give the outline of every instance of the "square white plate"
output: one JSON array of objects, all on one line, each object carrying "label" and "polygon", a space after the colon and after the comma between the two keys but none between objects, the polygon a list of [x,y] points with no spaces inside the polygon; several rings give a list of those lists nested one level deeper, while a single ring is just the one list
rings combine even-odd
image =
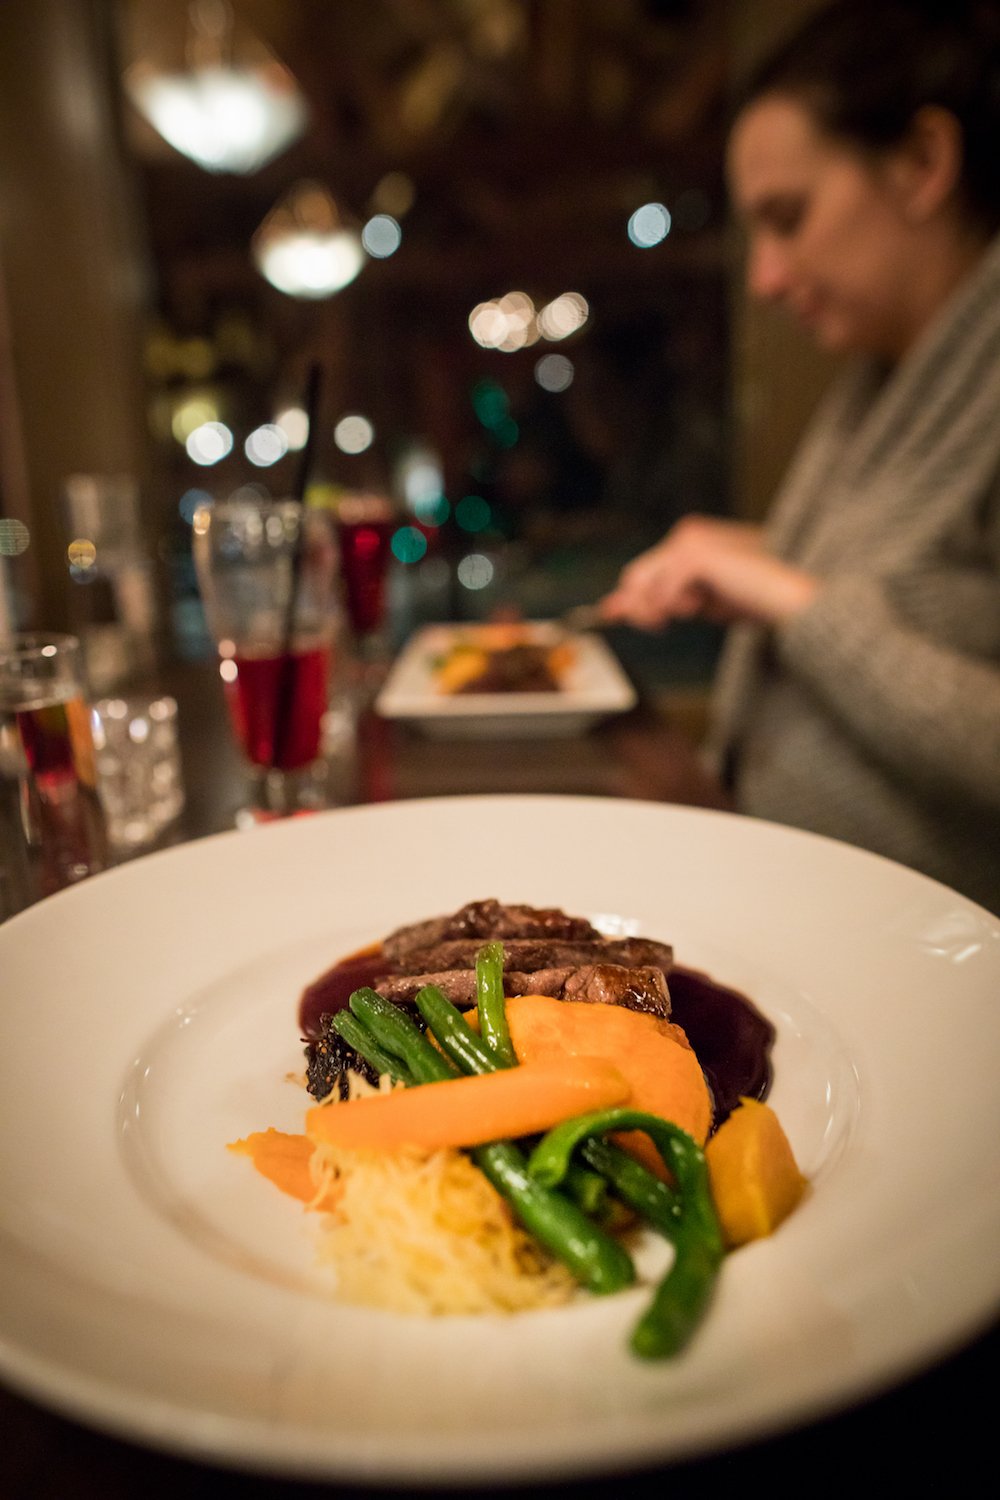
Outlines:
[{"label": "square white plate", "polygon": [[460,640],[475,640],[476,624],[434,624],[418,630],[400,653],[376,701],[376,712],[387,718],[410,722],[427,734],[440,736],[525,737],[577,735],[608,716],[626,711],[636,703],[636,691],[602,637],[592,634],[568,634],[553,622],[528,622],[532,641],[541,644],[567,639],[573,647],[574,660],[560,689],[552,692],[446,694],[435,686],[433,664]]}]

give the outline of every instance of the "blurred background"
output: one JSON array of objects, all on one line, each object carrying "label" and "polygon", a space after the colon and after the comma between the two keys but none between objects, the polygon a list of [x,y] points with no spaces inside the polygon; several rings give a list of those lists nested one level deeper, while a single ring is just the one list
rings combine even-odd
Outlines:
[{"label": "blurred background", "polygon": [[[688,510],[760,516],[828,372],[797,334],[743,301],[738,232],[729,219],[723,176],[728,100],[746,67],[812,5],[806,0],[96,0],[3,0],[0,21],[0,611],[10,625],[73,629],[85,636],[95,690],[119,686],[160,658],[193,659],[211,654],[191,564],[191,521],[198,503],[250,486],[281,497],[302,484],[309,370],[323,372],[309,447],[308,499],[335,512],[347,498],[375,494],[391,504],[390,628],[396,646],[422,621],[478,618],[507,607],[542,618],[602,593],[625,561]],[[709,626],[691,625],[657,641],[617,630],[616,649],[642,686],[705,683],[719,643]]]}]

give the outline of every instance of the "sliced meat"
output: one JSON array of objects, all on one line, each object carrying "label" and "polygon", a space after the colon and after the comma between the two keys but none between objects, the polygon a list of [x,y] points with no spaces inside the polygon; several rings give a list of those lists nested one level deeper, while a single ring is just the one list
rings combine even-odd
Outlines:
[{"label": "sliced meat", "polygon": [[[661,968],[656,966],[630,968],[609,963],[579,967],[551,968],[529,972],[505,970],[503,978],[505,995],[539,994],[561,999],[618,1005],[667,1018],[671,1015],[667,983]],[[460,969],[411,975],[394,975],[376,979],[375,987],[381,995],[396,1002],[411,1001],[426,984],[435,984],[455,1005],[472,1007],[476,1002],[476,978],[474,969]]]},{"label": "sliced meat", "polygon": [[577,969],[569,975],[559,997],[564,1000],[616,1005],[668,1019],[672,1011],[667,980],[661,966],[631,967],[608,964],[598,964]]},{"label": "sliced meat", "polygon": [[493,898],[468,903],[454,913],[415,923],[397,929],[382,942],[383,953],[394,960],[401,959],[406,952],[432,948],[442,942],[463,938],[475,938],[482,942],[490,939],[539,938],[582,940],[599,938],[600,934],[587,919],[569,915],[557,908],[537,908],[522,904],[505,904]]},{"label": "sliced meat", "polygon": [[[674,960],[671,946],[649,939],[637,937],[615,939],[599,937],[587,940],[516,938],[504,940],[504,969],[526,972],[550,968],[565,968],[602,963],[623,965],[627,967],[656,967],[668,972]],[[427,972],[474,968],[482,940],[474,938],[455,938],[441,941],[429,948],[409,949],[389,966],[389,972],[402,973]]]}]

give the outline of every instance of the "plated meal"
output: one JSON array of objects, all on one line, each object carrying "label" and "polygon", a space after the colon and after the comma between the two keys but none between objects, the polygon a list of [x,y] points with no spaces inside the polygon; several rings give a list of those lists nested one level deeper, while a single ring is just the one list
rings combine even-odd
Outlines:
[{"label": "plated meal", "polygon": [[[129,1440],[261,1473],[345,1484],[470,1487],[611,1476],[755,1441],[852,1405],[921,1371],[973,1336],[998,1303],[995,1050],[1000,1042],[1000,923],[950,890],[855,849],[754,820],[690,808],[598,797],[447,796],[351,808],[170,848],[79,884],[0,926],[0,1379],[30,1397]],[[434,1148],[427,1160],[458,1162],[460,1202],[476,1194],[468,1247],[490,1217],[536,1274],[506,1274],[464,1312],[371,1306],[362,1271],[348,1294],[333,1216],[281,1191],[227,1146],[268,1130],[305,1138],[309,1115],[354,1120],[354,1101],[325,1103],[342,1072],[323,1056],[323,1011],[371,1021],[333,998],[388,986],[363,950],[481,895],[586,919],[600,934],[601,958],[624,956],[623,942],[661,945],[623,967],[665,969],[670,1016],[568,994],[542,973],[588,967],[579,959],[536,963],[509,931],[475,938],[460,960],[393,976],[397,983],[452,973],[440,988],[475,1029],[477,952],[494,940],[503,944],[505,1009],[515,1047],[542,1034],[546,1006],[559,1008],[558,1038],[644,1024],[665,1038],[654,1047],[679,1060],[683,1030],[713,1099],[709,1135],[696,1147],[708,1158],[748,1097],[775,1116],[809,1187],[775,1231],[726,1251],[683,1348],[665,1358],[638,1355],[632,1342],[672,1265],[669,1239],[639,1216],[627,1226],[615,1186],[574,1145],[572,1178],[615,1215],[599,1224],[634,1263],[631,1287],[593,1293],[521,1223],[473,1158],[484,1146]],[[427,1123],[467,1112],[426,1106],[493,1083],[475,1075],[405,1088],[368,1082],[376,1107],[417,1109]],[[488,1093],[489,1107],[526,1167],[551,1125]],[[366,1190],[349,1206],[357,1233],[382,1256],[387,1195]],[[598,1062],[603,1087],[619,1087],[637,1050],[614,1045]],[[545,1061],[527,1057],[505,1072],[532,1098]],[[385,998],[409,1018],[421,1012],[398,992]],[[742,1059],[730,1080],[719,1069],[723,1056]],[[706,1097],[693,1071],[688,1100]]]},{"label": "plated meal", "polygon": [[430,735],[507,736],[573,735],[609,716],[626,711],[636,703],[636,691],[606,641],[596,632],[574,633],[549,620],[496,623],[428,625],[417,630],[403,648],[376,700],[376,710],[384,717],[406,721]]},{"label": "plated meal", "polygon": [[[302,995],[298,1022],[306,1040],[306,1089],[317,1103],[306,1109],[301,1133],[266,1128],[230,1144],[278,1187],[322,1215],[321,1251],[336,1275],[331,1287],[346,1300],[411,1314],[507,1313],[569,1302],[581,1288],[597,1296],[624,1290],[639,1280],[629,1244],[638,1229],[655,1229],[673,1252],[630,1341],[642,1357],[667,1357],[683,1350],[708,1307],[725,1252],[773,1232],[795,1207],[807,1187],[779,1121],[767,1104],[774,1029],[749,1001],[703,976],[676,969],[670,945],[639,936],[607,938],[585,916],[490,899],[470,902],[449,915],[410,923],[325,971]],[[672,1010],[671,984],[694,1033],[704,1039],[704,1064]]]},{"label": "plated meal", "polygon": [[576,648],[570,640],[557,632],[547,637],[535,626],[522,622],[470,625],[450,640],[445,650],[433,656],[430,663],[434,686],[441,694],[551,692],[563,691],[576,657]]}]

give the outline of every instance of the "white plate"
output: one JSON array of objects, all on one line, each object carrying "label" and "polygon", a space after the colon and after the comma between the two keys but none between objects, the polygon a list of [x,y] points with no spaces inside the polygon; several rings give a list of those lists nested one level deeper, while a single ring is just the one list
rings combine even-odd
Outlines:
[{"label": "white plate", "polygon": [[[797,1424],[878,1390],[942,1356],[984,1324],[1000,1293],[996,1059],[1000,1027],[1000,923],[962,897],[882,860],[809,835],[725,814],[606,798],[443,798],[339,811],[157,853],[50,899],[0,927],[0,1373],[15,1386],[81,1419],[157,1447],[290,1475],[386,1482],[495,1482],[607,1472],[709,1451]],[[296,1006],[299,989],[335,958],[397,925],[487,896],[552,905],[673,942],[679,959],[751,994],[777,1025],[774,1102],[813,1190],[778,1233],[728,1258],[713,1307],[689,1351],[672,1364],[637,1363],[625,1346],[643,1291],[513,1318],[415,1320],[337,1305],[314,1263],[315,1220],[225,1149],[225,1142],[267,1124],[296,1129],[303,1112]]]},{"label": "white plate", "polygon": [[475,625],[431,625],[418,630],[400,653],[377,699],[376,710],[384,717],[406,720],[430,735],[512,737],[568,736],[580,733],[603,718],[626,711],[636,703],[636,692],[606,642],[597,634],[568,634],[549,622],[527,622],[533,639],[540,643],[568,639],[576,656],[559,690],[548,693],[494,693],[442,694],[435,686],[432,664],[459,640],[475,637]]}]

